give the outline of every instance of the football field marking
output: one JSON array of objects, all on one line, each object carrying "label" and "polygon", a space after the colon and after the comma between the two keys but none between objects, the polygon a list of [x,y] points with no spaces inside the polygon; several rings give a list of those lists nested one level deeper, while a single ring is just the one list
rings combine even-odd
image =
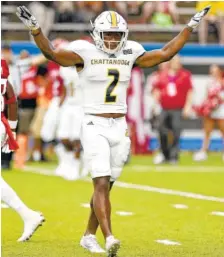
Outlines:
[{"label": "football field marking", "polygon": [[90,204],[88,203],[81,203],[81,206],[85,208],[90,208]]},{"label": "football field marking", "polygon": [[135,214],[132,212],[120,211],[116,211],[116,214],[120,216],[132,216]]},{"label": "football field marking", "polygon": [[[169,189],[164,188],[152,187],[152,186],[136,184],[118,181],[116,181],[115,186],[118,187],[122,188],[133,189],[143,191],[153,192],[162,194],[171,195],[181,196],[183,197],[196,199],[209,201],[220,202],[224,203],[224,198],[199,194],[190,192],[187,192]],[[52,170],[34,167],[26,167],[23,172],[31,172],[45,175],[50,176],[56,176]],[[87,181],[91,182],[91,179],[87,178],[82,180]]]},{"label": "football field marking", "polygon": [[218,211],[214,211],[209,214],[219,216],[224,216],[224,212]]},{"label": "football field marking", "polygon": [[162,239],[164,240],[155,240],[155,242],[160,243],[166,245],[181,245],[181,243],[173,241],[166,239]]},{"label": "football field marking", "polygon": [[172,206],[177,209],[188,209],[188,206],[183,204],[173,204]]},{"label": "football field marking", "polygon": [[185,172],[204,173],[223,172],[224,174],[224,167],[218,166],[177,166],[179,165],[173,166],[175,165],[168,166],[164,166],[146,165],[132,165],[134,166],[126,167],[130,170],[136,172],[178,172],[176,173]]}]

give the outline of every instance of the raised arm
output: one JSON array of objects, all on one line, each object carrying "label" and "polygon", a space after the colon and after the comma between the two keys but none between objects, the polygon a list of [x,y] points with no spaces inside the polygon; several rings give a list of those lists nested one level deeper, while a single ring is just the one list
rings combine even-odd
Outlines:
[{"label": "raised arm", "polygon": [[210,6],[204,9],[196,14],[194,16],[188,24],[175,38],[165,45],[162,49],[158,50],[155,50],[146,52],[136,60],[136,63],[139,67],[144,68],[152,67],[161,63],[169,60],[181,50],[190,37],[192,32],[199,24],[202,19],[207,13],[210,9]]},{"label": "raised arm", "polygon": [[42,32],[40,27],[36,19],[25,6],[19,6],[16,13],[17,15],[22,21],[29,29],[32,36],[33,36],[36,43],[39,48],[43,54],[46,58],[55,62],[62,66],[73,66],[77,64],[83,64],[83,61],[81,57],[77,54],[71,51],[62,49],[55,49],[49,40],[44,35]]}]

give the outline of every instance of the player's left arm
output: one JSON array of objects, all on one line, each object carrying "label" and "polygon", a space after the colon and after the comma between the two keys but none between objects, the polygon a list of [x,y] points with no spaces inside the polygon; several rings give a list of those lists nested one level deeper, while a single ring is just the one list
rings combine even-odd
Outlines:
[{"label": "player's left arm", "polygon": [[137,65],[142,68],[145,68],[152,67],[161,63],[169,60],[179,52],[183,47],[190,37],[192,32],[199,24],[202,19],[207,13],[210,9],[211,7],[209,6],[205,8],[200,12],[196,13],[185,28],[172,40],[163,47],[162,49],[145,52],[142,56],[138,57],[135,63]]},{"label": "player's left arm", "polygon": [[13,131],[16,129],[17,125],[18,117],[18,113],[17,100],[12,86],[10,82],[8,82],[6,90],[6,99],[8,107],[8,120],[10,127]]}]

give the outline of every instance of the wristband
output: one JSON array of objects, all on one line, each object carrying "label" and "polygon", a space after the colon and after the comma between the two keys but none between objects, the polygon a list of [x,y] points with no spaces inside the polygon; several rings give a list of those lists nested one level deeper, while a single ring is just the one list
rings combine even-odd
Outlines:
[{"label": "wristband", "polygon": [[14,121],[8,120],[8,124],[9,123],[11,129],[16,129],[18,121],[19,120]]},{"label": "wristband", "polygon": [[39,28],[39,31],[35,34],[32,33],[32,30],[30,31],[31,35],[35,37],[36,36],[38,36],[41,32],[41,28]]}]

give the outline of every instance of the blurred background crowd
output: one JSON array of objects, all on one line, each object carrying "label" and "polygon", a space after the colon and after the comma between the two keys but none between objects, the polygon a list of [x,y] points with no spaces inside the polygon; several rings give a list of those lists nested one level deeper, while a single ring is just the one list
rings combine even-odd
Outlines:
[{"label": "blurred background crowd", "polygon": [[[206,106],[205,110],[201,107],[209,95],[214,98],[214,92],[210,92],[210,88],[217,84],[223,91],[224,85],[224,47],[224,2],[212,2],[212,10],[191,38],[192,45],[187,46],[179,55],[169,62],[143,72],[140,68],[135,67],[132,72],[132,77],[128,91],[127,101],[129,106],[127,118],[129,125],[132,142],[132,154],[149,154],[160,148],[159,154],[155,156],[154,163],[158,164],[164,162],[177,163],[179,159],[179,150],[198,151],[194,157],[195,160],[203,160],[207,158],[207,150],[223,151],[224,125],[224,118],[211,117],[211,113],[217,106]],[[108,2],[96,1],[42,1],[20,1],[20,5],[26,5],[36,17],[45,34],[51,39],[62,38],[71,41],[80,38],[90,40],[88,32],[90,30],[89,21],[94,19],[102,11],[110,9],[115,10],[125,17],[129,24],[130,38],[139,42],[148,50],[158,48],[163,43],[173,38],[185,25],[193,14],[211,2],[195,2],[189,1],[173,2],[157,1],[153,2],[135,1],[112,1]],[[15,11],[18,1],[2,1],[2,55],[10,66],[11,80],[19,100],[19,123],[17,135],[20,148],[16,158],[24,163],[28,160],[39,161],[50,161],[54,153],[55,140],[47,144],[41,137],[41,130],[46,112],[52,100],[56,97],[63,97],[63,80],[59,74],[59,67],[53,62],[37,66],[18,66],[18,60],[27,60],[38,54],[38,50],[30,39],[29,34],[23,24],[16,18]],[[2,168],[9,168],[11,158],[11,154],[2,154]],[[215,96],[220,95],[220,90]],[[224,102],[221,107],[224,109]]]},{"label": "blurred background crowd", "polygon": [[[201,1],[199,2],[189,1],[103,1],[25,1],[20,1],[20,4],[27,6],[38,20],[46,35],[51,34],[52,38],[55,38],[55,33],[60,36],[63,34],[69,37],[69,32],[74,31],[77,35],[72,35],[72,39],[89,30],[89,21],[94,20],[97,15],[106,10],[114,10],[120,13],[127,21],[132,32],[132,37],[141,41],[166,41],[171,37],[170,32],[175,32],[180,31],[192,15],[197,11],[202,9],[211,3],[208,1]],[[224,45],[224,32],[222,28],[224,25],[224,1],[216,1],[212,3],[212,9],[206,17],[199,28],[198,32],[198,36],[192,37],[192,40],[201,44],[205,44],[208,42],[218,42]],[[17,1],[2,1],[2,32],[5,38],[11,39],[9,30],[14,30],[13,39],[22,39],[27,38],[27,34],[21,33],[24,29],[15,16],[15,9],[18,3]],[[161,36],[160,32],[164,32]]]}]

